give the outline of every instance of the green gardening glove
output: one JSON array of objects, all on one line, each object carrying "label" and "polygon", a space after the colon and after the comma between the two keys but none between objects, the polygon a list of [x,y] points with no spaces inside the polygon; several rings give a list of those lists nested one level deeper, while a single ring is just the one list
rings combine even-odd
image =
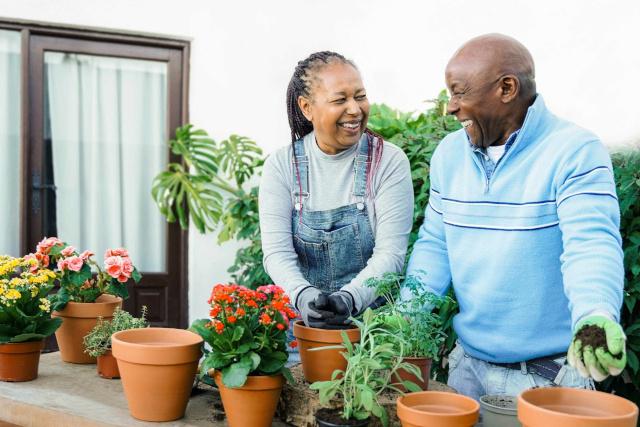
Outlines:
[{"label": "green gardening glove", "polygon": [[[590,377],[599,382],[611,375],[615,376],[620,374],[626,365],[626,352],[625,348],[626,338],[622,328],[618,323],[603,316],[594,315],[580,321],[576,326],[573,340],[568,350],[567,357],[569,364],[577,369],[582,376],[586,378]],[[601,341],[602,346],[595,344],[597,346],[594,350],[594,341]],[[583,330],[585,326],[589,327]]]}]

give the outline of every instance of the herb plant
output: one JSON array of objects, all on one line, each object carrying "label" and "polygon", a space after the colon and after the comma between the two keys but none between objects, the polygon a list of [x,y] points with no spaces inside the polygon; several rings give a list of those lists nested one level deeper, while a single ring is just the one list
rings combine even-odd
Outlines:
[{"label": "herb plant", "polygon": [[147,312],[147,307],[143,305],[140,319],[135,317],[118,307],[114,312],[112,320],[106,320],[99,318],[95,327],[84,338],[85,352],[94,357],[102,356],[111,349],[111,338],[112,334],[123,330],[140,328],[144,328],[149,326],[146,316]]}]

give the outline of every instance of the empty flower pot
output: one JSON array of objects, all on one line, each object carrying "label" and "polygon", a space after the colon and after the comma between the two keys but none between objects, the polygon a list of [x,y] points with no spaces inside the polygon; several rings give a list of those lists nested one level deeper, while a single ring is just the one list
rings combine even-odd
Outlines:
[{"label": "empty flower pot", "polygon": [[106,320],[111,320],[115,309],[122,306],[122,299],[111,295],[103,294],[94,303],[85,303],[69,302],[62,311],[52,311],[52,317],[59,317],[63,320],[62,324],[55,332],[56,339],[59,347],[61,359],[65,362],[84,364],[96,363],[96,358],[84,352],[85,348],[83,338],[96,326],[98,317],[101,317]]},{"label": "empty flower pot", "polygon": [[522,427],[517,417],[517,398],[513,396],[503,395],[485,395],[480,398],[480,404],[482,409],[483,425],[490,427]]},{"label": "empty flower pot", "polygon": [[187,330],[167,328],[142,328],[122,331],[112,334],[112,352],[117,361],[125,394],[131,415],[135,418],[146,421],[169,421],[179,419],[184,415],[201,356],[202,338],[198,335]]},{"label": "empty flower pot", "polygon": [[304,376],[307,381],[311,383],[318,381],[330,380],[333,372],[337,369],[346,370],[347,362],[341,353],[346,350],[342,349],[333,349],[310,351],[309,350],[314,348],[328,346],[340,346],[343,342],[341,332],[344,331],[351,342],[356,344],[360,339],[360,332],[359,328],[354,328],[342,330],[331,330],[307,327],[302,321],[296,321],[294,325],[293,333],[297,340]]},{"label": "empty flower pot", "polygon": [[547,427],[552,426],[575,427],[635,427],[638,419],[638,408],[633,402],[612,394],[589,390],[555,387],[541,388],[525,390],[518,398],[518,418],[524,427]]},{"label": "empty flower pot", "polygon": [[445,427],[471,427],[478,421],[480,405],[474,399],[458,394],[445,392],[423,391],[424,392],[410,393],[397,398],[397,414],[403,427],[428,427],[432,426]]}]

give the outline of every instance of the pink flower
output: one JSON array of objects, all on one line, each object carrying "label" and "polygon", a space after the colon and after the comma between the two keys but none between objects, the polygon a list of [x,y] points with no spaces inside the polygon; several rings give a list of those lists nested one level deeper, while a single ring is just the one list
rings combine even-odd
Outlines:
[{"label": "pink flower", "polygon": [[122,273],[128,277],[130,277],[133,272],[134,268],[130,259],[131,258],[125,257],[122,262]]},{"label": "pink flower", "polygon": [[117,279],[123,274],[123,258],[120,256],[110,256],[105,259],[105,264],[104,262],[105,269],[110,276]]},{"label": "pink flower", "polygon": [[37,252],[35,255],[36,258],[44,268],[48,267],[50,262],[49,257],[48,255]]},{"label": "pink flower", "polygon": [[73,255],[75,251],[75,248],[72,246],[68,246],[62,250],[61,253],[64,257],[69,257]]},{"label": "pink flower", "polygon": [[24,256],[24,260],[30,260],[32,259],[36,261],[37,262],[30,266],[30,272],[32,273],[38,270],[40,262],[39,261],[36,255],[32,253],[28,254],[29,255]]},{"label": "pink flower", "polygon": [[128,281],[129,277],[129,276],[122,274],[121,275],[117,277],[117,281],[121,283],[124,283]]},{"label": "pink flower", "polygon": [[127,249],[123,248],[117,248],[115,249],[108,249],[105,253],[105,259],[113,256],[128,257],[129,255]]},{"label": "pink flower", "polygon": [[86,250],[80,254],[80,258],[81,258],[85,261],[89,258],[93,256],[94,254],[94,253],[88,250]]},{"label": "pink flower", "polygon": [[51,248],[52,247],[56,245],[63,245],[63,241],[62,243],[58,238],[54,237],[48,237],[50,238],[45,238],[40,242],[38,243],[37,247],[37,251],[43,254],[48,254]]},{"label": "pink flower", "polygon": [[64,270],[68,269],[68,259],[61,259],[60,261],[59,259],[57,266],[60,271],[64,271]]},{"label": "pink flower", "polygon": [[80,271],[84,264],[84,260],[81,258],[77,256],[73,256],[65,259],[67,262],[68,269],[76,272]]}]

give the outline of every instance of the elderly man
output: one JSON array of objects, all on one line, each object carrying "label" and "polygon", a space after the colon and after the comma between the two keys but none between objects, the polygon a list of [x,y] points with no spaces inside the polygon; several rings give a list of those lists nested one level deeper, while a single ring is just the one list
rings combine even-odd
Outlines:
[{"label": "elderly man", "polygon": [[[451,95],[448,112],[456,116],[464,128],[447,136],[436,149],[431,162],[431,191],[425,219],[409,263],[407,275],[417,277],[428,291],[443,295],[452,281],[460,309],[453,322],[460,341],[449,356],[449,384],[462,393],[477,399],[483,394],[517,394],[525,388],[555,384],[563,386],[593,388],[593,381],[619,374],[626,363],[625,336],[618,322],[623,290],[623,258],[619,228],[619,210],[610,157],[596,135],[552,114],[536,90],[533,59],[524,45],[507,36],[492,34],[471,39],[454,54],[446,68],[446,82]],[[604,347],[595,348],[577,332],[586,324],[607,338]]]}]

